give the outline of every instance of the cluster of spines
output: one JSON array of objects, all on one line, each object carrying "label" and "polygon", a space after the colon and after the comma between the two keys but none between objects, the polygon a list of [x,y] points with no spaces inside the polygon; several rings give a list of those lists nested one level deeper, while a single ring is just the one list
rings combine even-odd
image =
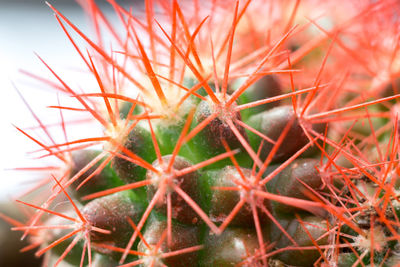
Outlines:
[{"label": "cluster of spines", "polygon": [[[92,264],[92,249],[98,254],[109,255],[125,266],[143,265],[147,266],[230,265],[256,266],[285,264],[307,266],[315,262],[336,262],[344,266],[380,262],[394,263],[398,254],[398,214],[397,177],[398,113],[387,114],[395,107],[392,102],[398,97],[391,67],[396,64],[397,42],[393,47],[392,55],[386,76],[372,69],[377,65],[366,62],[360,55],[375,47],[366,47],[358,54],[337,36],[352,22],[367,26],[372,23],[365,21],[368,16],[389,16],[400,7],[393,2],[371,4],[342,24],[328,31],[310,19],[324,34],[305,44],[297,43],[300,48],[291,53],[288,42],[296,42],[296,36],[306,31],[292,26],[300,1],[296,2],[279,38],[247,55],[241,53],[241,40],[235,42],[235,33],[239,24],[251,9],[259,6],[248,1],[243,4],[233,3],[232,22],[222,42],[214,48],[215,35],[205,40],[200,34],[208,19],[224,23],[217,16],[218,3],[213,3],[208,17],[196,18],[191,26],[177,1],[159,5],[171,22],[171,34],[156,20],[153,3],[146,1],[146,24],[110,0],[127,31],[126,40],[120,38],[92,0],[85,5],[96,27],[98,42],[93,42],[51,5],[59,23],[97,81],[101,93],[79,94],[70,87],[41,59],[61,84],[55,88],[75,97],[84,108],[74,110],[89,112],[105,129],[105,136],[56,143],[42,122],[35,116],[41,128],[51,141],[48,146],[21,129],[17,129],[37,143],[50,155],[58,158],[70,167],[57,178],[54,174],[42,181],[39,186],[54,180],[48,199],[41,206],[22,202],[40,211],[23,226],[12,221],[16,230],[24,230],[24,236],[31,235],[34,246],[44,245],[37,253],[38,257],[51,250],[59,256],[55,264],[68,259],[79,265]],[[295,89],[293,66],[312,64],[317,58],[320,47],[327,48],[312,83],[305,77],[303,82],[313,86],[305,89]],[[106,52],[98,28],[103,22],[123,49],[125,58],[122,64]],[[343,63],[342,51],[351,57],[359,68],[351,74],[345,73],[336,87],[321,81],[332,81],[329,71]],[[358,71],[378,80],[367,93],[354,97],[351,90],[341,90],[346,81],[357,88],[364,83],[356,78]],[[63,20],[92,47],[96,56],[83,54],[66,29]],[[62,194],[69,200],[76,215],[67,215],[50,209],[51,204]],[[137,99],[129,97],[118,89],[126,82],[131,83],[142,92]],[[141,82],[127,70],[128,60],[140,70],[146,82]],[[41,220],[45,212],[74,223],[69,224]],[[278,78],[280,74],[289,75],[290,93],[285,93]],[[367,126],[361,127],[354,123],[346,130],[343,120],[366,120]],[[326,66],[335,45],[341,49],[330,67]],[[142,29],[150,44],[148,52],[139,36],[138,28]],[[93,97],[103,98],[106,113],[101,112]],[[99,152],[86,149],[102,142],[105,150]],[[169,63],[161,63],[161,55],[168,51]],[[207,71],[204,65],[205,57],[210,60],[212,71]],[[169,64],[168,78],[162,75],[161,69]],[[372,151],[372,146],[376,146],[376,159],[366,155]],[[376,118],[383,126],[377,130],[373,122]],[[81,207],[72,200],[70,194],[86,206]],[[132,56],[130,42],[139,53]],[[324,44],[329,37],[333,40],[329,46]],[[72,108],[58,105],[60,111]],[[255,27],[250,39],[258,35]],[[371,96],[379,96],[377,100],[366,100]],[[244,82],[234,80],[241,76],[245,77]],[[201,48],[210,45],[211,52]],[[63,131],[66,127],[61,113]],[[216,65],[225,62],[221,70]],[[386,152],[381,146],[387,142]],[[217,28],[217,34],[225,29]]]}]

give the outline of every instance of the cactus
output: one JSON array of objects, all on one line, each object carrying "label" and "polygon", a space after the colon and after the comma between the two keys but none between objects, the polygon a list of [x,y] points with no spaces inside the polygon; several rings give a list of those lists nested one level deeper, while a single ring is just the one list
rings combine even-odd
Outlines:
[{"label": "cactus", "polygon": [[[25,250],[37,248],[36,257],[43,257],[44,264],[56,266],[62,263],[80,266],[371,266],[395,266],[399,262],[400,246],[399,240],[400,190],[398,155],[399,139],[398,84],[400,5],[395,1],[321,1],[154,1],[144,1],[144,12],[133,13],[112,0],[108,0],[120,21],[118,26],[111,23],[94,1],[80,1],[97,29],[95,39],[85,34],[57,9],[49,5],[62,29],[81,57],[90,76],[96,83],[93,89],[82,92],[66,82],[45,60],[39,57],[45,68],[52,73],[57,83],[48,83],[61,93],[76,99],[77,107],[58,105],[63,136],[55,135],[38,119],[48,144],[20,127],[16,129],[38,144],[47,157],[54,157],[62,163],[58,167],[38,168],[47,171],[34,189],[40,192],[40,197],[29,192],[20,197],[19,204],[34,210],[23,223],[0,214],[3,218],[33,244]],[[103,130],[103,136],[85,136],[85,125],[81,125],[82,138],[69,141],[67,132],[71,125],[64,121],[63,113],[71,111],[85,113]],[[87,54],[75,43],[75,37],[87,42]],[[112,50],[105,42],[112,41]]]}]

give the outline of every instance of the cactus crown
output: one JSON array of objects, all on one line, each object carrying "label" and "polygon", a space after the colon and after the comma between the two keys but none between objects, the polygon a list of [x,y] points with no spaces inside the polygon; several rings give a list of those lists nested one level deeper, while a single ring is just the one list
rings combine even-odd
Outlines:
[{"label": "cactus crown", "polygon": [[[37,257],[46,254],[45,263],[56,266],[62,262],[84,266],[310,266],[364,266],[378,263],[393,266],[399,261],[398,138],[398,55],[399,4],[395,1],[359,1],[359,7],[348,1],[280,1],[210,1],[204,2],[144,1],[144,12],[136,14],[109,0],[121,24],[117,31],[94,1],[79,1],[94,23],[96,35],[93,39],[82,32],[56,8],[49,4],[63,30],[82,58],[95,84],[96,93],[84,93],[65,82],[43,59],[39,58],[58,82],[53,88],[77,99],[78,108],[58,105],[65,141],[54,135],[40,122],[41,129],[51,143],[42,143],[26,130],[16,128],[38,144],[47,156],[56,157],[63,164],[56,170],[49,168],[37,187],[45,188],[44,200],[27,194],[21,197],[31,200],[19,202],[38,211],[21,224],[0,213],[37,248]],[[75,140],[67,139],[69,124],[64,122],[63,113],[71,110],[84,112],[103,129],[103,137],[86,136]],[[82,38],[88,45],[87,55],[76,45],[74,38]],[[58,211],[57,204],[66,199],[71,209]],[[113,47],[109,49],[103,31],[111,32]],[[78,35],[71,38],[70,30]]]}]

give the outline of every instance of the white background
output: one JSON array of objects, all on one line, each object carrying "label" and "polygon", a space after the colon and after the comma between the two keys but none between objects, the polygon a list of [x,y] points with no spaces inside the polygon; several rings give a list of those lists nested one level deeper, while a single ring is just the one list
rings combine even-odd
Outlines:
[{"label": "white background", "polygon": [[[45,108],[50,105],[57,105],[57,94],[49,88],[31,79],[20,73],[18,69],[24,69],[44,77],[52,77],[49,72],[34,54],[36,52],[67,81],[73,86],[79,85],[83,87],[86,81],[82,78],[78,68],[85,69],[81,60],[54,17],[53,12],[43,1],[18,1],[12,0],[4,1],[0,0],[0,200],[8,199],[12,196],[22,191],[24,187],[29,186],[29,181],[39,177],[30,172],[23,172],[9,171],[10,168],[45,165],[45,161],[31,160],[39,154],[27,154],[27,152],[41,148],[16,130],[13,124],[24,129],[37,124],[35,120],[16,92],[12,85],[13,82],[38,116],[46,123],[59,121],[59,110]],[[53,5],[61,11],[83,31],[88,34],[92,32],[87,19],[80,7],[72,0],[65,1],[49,0]],[[44,137],[43,131],[29,131],[36,137]],[[76,39],[78,43],[83,44],[80,39]]]}]

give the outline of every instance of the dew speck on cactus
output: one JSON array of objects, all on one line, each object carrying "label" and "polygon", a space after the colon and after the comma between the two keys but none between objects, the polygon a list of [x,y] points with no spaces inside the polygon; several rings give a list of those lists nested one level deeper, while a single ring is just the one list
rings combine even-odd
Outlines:
[{"label": "dew speck on cactus", "polygon": [[[55,16],[54,20],[82,60],[81,68],[95,84],[92,88],[81,87],[79,80],[71,83],[64,80],[62,71],[55,70],[46,58],[37,55],[42,68],[29,77],[50,86],[62,98],[74,98],[76,104],[49,103],[49,107],[59,111],[59,123],[54,126],[43,121],[30,109],[39,125],[35,129],[16,125],[18,131],[37,145],[38,163],[52,157],[59,163],[55,165],[21,169],[40,173],[40,177],[26,193],[19,195],[17,201],[26,218],[18,221],[0,212],[0,217],[30,243],[22,252],[33,250],[44,266],[216,266],[400,266],[400,132],[399,128],[400,66],[400,3],[396,0],[369,1],[303,0],[144,1],[121,5],[114,0],[107,0],[117,20],[110,20],[95,0],[79,0],[89,18],[95,32],[83,32],[54,4],[46,3]],[[71,113],[90,120],[83,123],[65,120],[64,115]],[[78,127],[81,137],[72,139],[69,135],[70,127]],[[90,135],[87,127],[98,126],[103,135]],[[51,73],[53,80],[41,79],[40,73]],[[53,134],[49,127],[58,127],[62,135]]]}]

